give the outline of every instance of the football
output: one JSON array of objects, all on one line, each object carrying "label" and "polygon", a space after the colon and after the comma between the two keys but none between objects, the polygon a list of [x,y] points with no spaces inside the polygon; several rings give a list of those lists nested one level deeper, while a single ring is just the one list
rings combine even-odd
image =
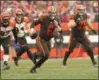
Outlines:
[{"label": "football", "polygon": [[37,33],[33,33],[30,37],[32,38],[30,39],[34,39],[37,38]]}]

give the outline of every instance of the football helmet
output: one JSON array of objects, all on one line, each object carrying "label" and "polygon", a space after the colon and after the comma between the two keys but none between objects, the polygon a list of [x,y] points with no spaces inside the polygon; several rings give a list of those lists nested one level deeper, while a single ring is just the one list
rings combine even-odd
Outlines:
[{"label": "football helmet", "polygon": [[50,6],[49,8],[48,6],[48,14],[51,19],[54,19],[56,15],[57,10],[56,9],[54,6]]},{"label": "football helmet", "polygon": [[23,19],[23,11],[21,9],[17,9],[16,12],[16,19],[17,23],[21,23]]},{"label": "football helmet", "polygon": [[1,23],[3,27],[7,27],[9,24],[10,15],[7,13],[2,13],[0,17],[1,17],[0,20],[1,18]]}]

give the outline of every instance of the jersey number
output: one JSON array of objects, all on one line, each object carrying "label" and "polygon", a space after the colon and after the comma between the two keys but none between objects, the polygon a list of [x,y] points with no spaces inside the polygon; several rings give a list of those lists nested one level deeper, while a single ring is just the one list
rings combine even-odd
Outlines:
[{"label": "jersey number", "polygon": [[50,36],[53,34],[54,27],[51,23],[48,27],[47,31],[47,35]]}]

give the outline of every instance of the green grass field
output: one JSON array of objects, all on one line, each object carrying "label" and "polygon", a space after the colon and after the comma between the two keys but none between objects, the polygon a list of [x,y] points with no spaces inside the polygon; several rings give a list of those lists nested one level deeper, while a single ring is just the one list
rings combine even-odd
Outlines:
[{"label": "green grass field", "polygon": [[[44,63],[44,64],[41,68],[37,69],[37,73],[31,74],[33,73],[29,73],[30,69],[32,66],[32,62],[29,60],[21,60],[19,61],[19,65],[18,67],[13,64],[15,63],[11,62],[10,63],[10,67],[11,67],[10,69],[5,71],[3,70],[1,70],[1,79],[89,79],[93,80],[94,79],[98,79],[98,68],[92,66],[90,59],[70,59],[69,57],[68,62],[68,66],[66,67],[62,66],[62,60],[64,59],[50,59]],[[98,62],[98,59],[97,60]]]}]

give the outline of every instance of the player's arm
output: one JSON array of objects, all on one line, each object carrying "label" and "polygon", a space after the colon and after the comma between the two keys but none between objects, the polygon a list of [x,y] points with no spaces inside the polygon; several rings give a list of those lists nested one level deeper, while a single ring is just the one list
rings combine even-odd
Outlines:
[{"label": "player's arm", "polygon": [[23,23],[24,22],[25,23],[24,30],[25,33],[29,33],[30,31],[30,23],[28,17],[24,17]]},{"label": "player's arm", "polygon": [[74,19],[75,16],[73,14],[70,19],[68,24],[68,28],[71,29],[76,26],[76,23]]},{"label": "player's arm", "polygon": [[39,24],[43,21],[44,16],[41,16],[37,19],[38,18],[34,19],[35,20],[31,23],[30,28],[30,36],[31,36],[37,32],[34,30],[34,27]]},{"label": "player's arm", "polygon": [[39,24],[43,21],[44,17],[43,15],[41,16],[37,19],[38,18],[34,19],[34,20],[31,24],[30,28],[35,28],[33,27]]},{"label": "player's arm", "polygon": [[15,40],[15,43],[17,43],[17,36],[18,30],[15,26],[12,30],[13,35]]},{"label": "player's arm", "polygon": [[15,40],[15,43],[17,43],[17,34],[19,30],[18,29],[14,24],[14,26],[12,30],[13,35]]},{"label": "player's arm", "polygon": [[30,28],[34,28],[34,26],[38,25],[40,22],[39,18],[38,20],[35,20],[31,23]]},{"label": "player's arm", "polygon": [[54,24],[56,28],[57,31],[61,33],[62,31],[62,29],[58,21],[56,20],[54,20]]},{"label": "player's arm", "polygon": [[37,20],[33,19],[35,20],[31,23],[30,28],[30,36],[34,34],[35,33],[37,32],[34,30],[34,26],[38,25],[39,23],[40,25],[40,19],[35,19]]},{"label": "player's arm", "polygon": [[97,33],[94,29],[90,20],[87,20],[86,23],[89,29],[91,29],[93,33],[97,34]]},{"label": "player's arm", "polygon": [[16,25],[15,19],[11,19],[10,22],[10,26],[12,27],[12,31],[11,31],[13,35],[15,41],[17,44],[17,36],[18,30],[15,25]]}]

